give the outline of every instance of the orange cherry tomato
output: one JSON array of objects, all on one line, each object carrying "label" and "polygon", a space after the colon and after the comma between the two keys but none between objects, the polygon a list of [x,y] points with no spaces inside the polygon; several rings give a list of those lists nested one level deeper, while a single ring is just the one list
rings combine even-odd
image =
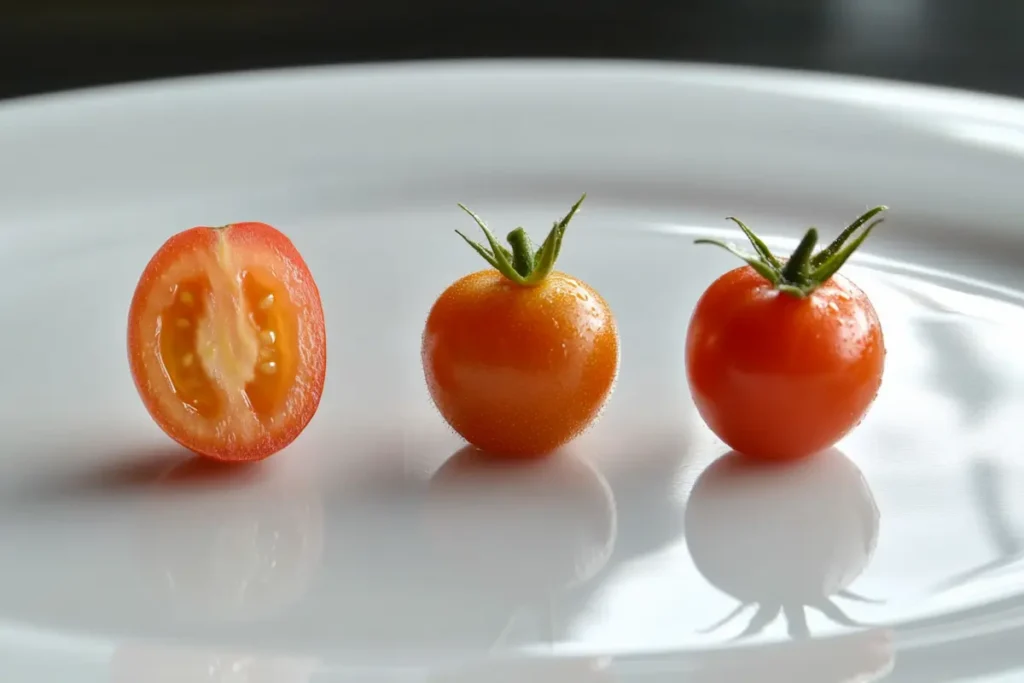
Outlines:
[{"label": "orange cherry tomato", "polygon": [[320,294],[304,261],[289,239],[273,227],[260,223],[237,223],[220,228],[196,227],[173,236],[156,252],[142,274],[131,304],[128,322],[128,349],[131,372],[140,395],[152,418],[172,439],[198,454],[223,461],[248,461],[266,458],[288,445],[304,430],[320,403],[326,367],[326,337]]},{"label": "orange cherry tomato", "polygon": [[617,375],[620,347],[612,311],[598,293],[586,284],[566,274],[552,270],[567,226],[583,198],[556,224],[538,251],[520,227],[508,236],[512,251],[500,245],[481,220],[466,209],[488,237],[489,249],[464,239],[494,267],[459,279],[441,294],[429,313],[422,341],[422,361],[429,392],[440,413],[453,429],[474,446],[489,453],[527,456],[548,453],[571,441],[592,423],[607,400]]},{"label": "orange cherry tomato", "polygon": [[813,255],[817,232],[812,228],[789,259],[779,259],[744,225],[736,220],[753,244],[757,255],[745,255],[730,246],[708,240],[697,241],[725,247],[749,263],[721,276],[702,295],[692,316],[686,342],[686,365],[689,384],[697,409],[709,428],[730,447],[751,457],[790,458],[806,456],[829,448],[860,422],[876,396],[882,380],[885,350],[881,325],[867,295],[837,271],[880,221],[868,222],[886,207],[877,207],[854,222],[828,247]]}]

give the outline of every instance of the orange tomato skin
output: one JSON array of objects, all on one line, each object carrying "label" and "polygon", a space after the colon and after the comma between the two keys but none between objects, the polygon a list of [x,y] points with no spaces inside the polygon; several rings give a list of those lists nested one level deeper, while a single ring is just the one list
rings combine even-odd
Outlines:
[{"label": "orange tomato skin", "polygon": [[[220,461],[235,462],[262,460],[278,452],[295,440],[308,424],[318,409],[324,387],[326,368],[326,335],[323,311],[319,291],[305,262],[292,242],[281,232],[269,225],[257,222],[240,222],[225,228],[195,227],[173,235],[155,253],[142,273],[131,302],[128,318],[127,343],[130,370],[137,390],[150,416],[161,429],[178,444],[198,455]],[[169,414],[160,400],[160,394],[169,390],[153,382],[147,371],[148,356],[158,353],[155,332],[141,323],[148,311],[150,298],[161,285],[161,276],[176,263],[196,252],[209,252],[217,248],[218,233],[226,235],[233,248],[246,253],[268,254],[268,264],[259,263],[255,265],[271,265],[281,285],[287,290],[300,321],[300,371],[295,379],[301,390],[288,404],[286,414],[280,415],[273,429],[265,430],[256,441],[228,440],[197,432],[193,425]]]},{"label": "orange tomato skin", "polygon": [[803,457],[827,449],[860,423],[880,389],[885,359],[884,337],[875,311],[864,292],[839,273],[803,300],[779,291],[747,265],[725,273],[703,293],[691,318],[686,341],[686,368],[690,389],[698,411],[710,429],[731,448],[749,456],[779,459]]},{"label": "orange tomato skin", "polygon": [[541,455],[555,450],[583,432],[599,414],[612,389],[618,370],[619,346],[615,320],[606,302],[590,286],[555,270],[536,287],[523,287],[512,282],[494,269],[469,274],[452,284],[437,300],[429,313],[422,341],[422,359],[427,385],[434,403],[448,424],[471,444],[488,453],[520,456]]}]

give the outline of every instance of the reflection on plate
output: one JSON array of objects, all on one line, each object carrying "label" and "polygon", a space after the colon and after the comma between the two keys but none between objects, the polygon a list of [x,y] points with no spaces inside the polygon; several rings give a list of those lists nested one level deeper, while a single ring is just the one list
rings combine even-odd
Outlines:
[{"label": "reflection on plate", "polygon": [[544,459],[514,460],[496,458],[467,446],[450,458],[433,477],[425,511],[428,533],[447,574],[460,583],[491,591],[496,585],[524,599],[538,599],[585,582],[599,572],[611,556],[616,534],[616,509],[611,490],[601,474],[583,460],[564,452]]},{"label": "reflection on plate", "polygon": [[269,617],[301,598],[320,567],[324,538],[324,511],[315,487],[304,487],[298,492],[270,470],[269,463],[224,465],[194,457],[160,477],[152,488],[155,499],[140,520],[139,542],[150,584],[176,614],[187,619],[250,620]]},{"label": "reflection on plate", "polygon": [[738,638],[758,634],[782,613],[792,637],[809,636],[804,607],[814,608],[838,624],[856,626],[835,601],[839,598],[864,600],[847,588],[864,571],[874,551],[879,531],[879,513],[871,492],[859,469],[837,449],[785,464],[756,462],[732,452],[714,461],[697,479],[685,510],[686,542],[697,569],[712,585],[741,602],[734,612],[710,629],[714,631],[756,604],[757,609]]}]

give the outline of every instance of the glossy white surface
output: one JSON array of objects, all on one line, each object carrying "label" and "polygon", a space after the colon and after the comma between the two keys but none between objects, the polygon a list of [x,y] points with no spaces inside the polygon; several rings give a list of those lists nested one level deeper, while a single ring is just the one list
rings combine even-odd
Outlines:
[{"label": "glossy white surface", "polygon": [[[3,681],[335,683],[343,681],[869,681],[984,681],[1024,676],[1024,461],[1019,436],[1024,407],[1024,233],[1019,228],[1024,209],[1024,106],[1015,101],[854,80],[729,69],[617,64],[493,63],[308,70],[156,84],[20,101],[0,106],[0,258],[8,283],[0,295],[5,366],[0,395],[0,677]],[[190,463],[148,419],[129,377],[124,346],[127,305],[150,253],[175,230],[241,220],[270,221],[290,234],[321,284],[330,340],[328,381],[320,412],[295,445],[264,464],[223,473]],[[685,385],[681,339],[700,289],[734,262],[723,252],[691,245],[694,235],[732,234],[722,217],[733,213],[783,245],[811,223],[830,234],[876,202],[891,205],[890,217],[847,271],[874,299],[887,334],[888,368],[882,391],[867,420],[833,452],[789,467],[753,470],[735,463],[696,418]],[[590,196],[568,234],[560,266],[597,287],[617,313],[623,351],[619,385],[600,423],[561,455],[530,465],[490,465],[464,452],[432,409],[419,368],[419,332],[429,304],[449,282],[482,264],[451,231],[471,227],[454,203],[464,201],[497,228],[545,229],[584,189]]]}]

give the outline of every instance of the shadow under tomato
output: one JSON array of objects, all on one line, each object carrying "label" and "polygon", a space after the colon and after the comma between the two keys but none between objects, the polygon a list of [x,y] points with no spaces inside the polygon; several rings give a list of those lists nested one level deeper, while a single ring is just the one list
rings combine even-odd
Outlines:
[{"label": "shadow under tomato", "polygon": [[300,599],[321,567],[324,538],[324,511],[318,487],[299,479],[284,477],[265,463],[223,464],[196,457],[170,469],[150,485],[152,494],[139,519],[138,544],[151,588],[175,615],[189,620],[246,621],[268,617]]},{"label": "shadow under tomato", "polygon": [[136,495],[146,490],[172,469],[193,457],[190,452],[172,443],[114,453],[90,454],[76,454],[63,460],[59,468],[45,474],[21,490],[18,499],[33,503],[44,504],[54,501],[64,501],[95,498],[113,498]]},{"label": "shadow under tomato", "polygon": [[757,609],[738,638],[756,635],[769,626],[781,614],[785,616],[791,638],[809,637],[805,608],[813,608],[838,625],[857,626],[836,603],[836,598],[870,603],[847,588],[864,571],[874,551],[879,529],[879,513],[867,482],[855,464],[835,449],[807,458],[790,462],[769,463],[753,460],[733,452],[717,459],[697,479],[685,509],[685,539],[695,566],[708,582],[740,602],[734,612],[708,630],[714,631],[756,604]]}]

